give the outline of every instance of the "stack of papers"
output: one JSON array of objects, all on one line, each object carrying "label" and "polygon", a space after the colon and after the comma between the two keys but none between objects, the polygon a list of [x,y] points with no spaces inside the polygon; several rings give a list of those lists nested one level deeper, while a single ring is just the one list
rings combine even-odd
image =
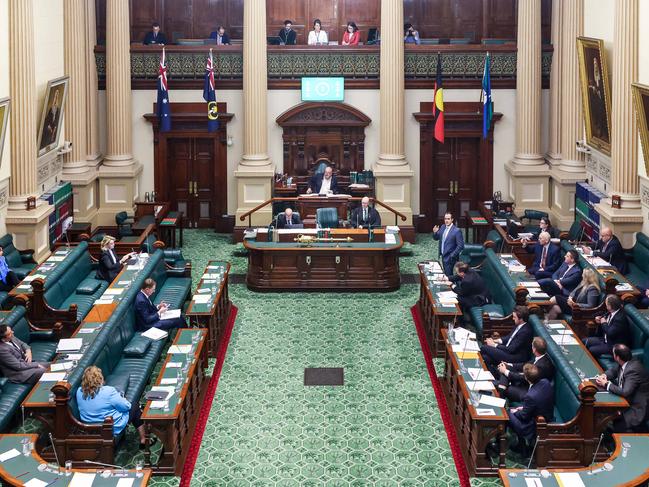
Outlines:
[{"label": "stack of papers", "polygon": [[528,287],[529,296],[530,298],[534,298],[549,299],[549,295],[546,293],[540,290],[540,288],[533,288],[529,289]]},{"label": "stack of papers", "polygon": [[486,405],[495,407],[502,408],[504,407],[506,403],[506,399],[487,395],[482,395],[481,394],[479,403]]},{"label": "stack of papers", "polygon": [[393,234],[386,233],[385,236],[385,243],[388,244],[396,244],[396,236]]},{"label": "stack of papers", "polygon": [[467,381],[466,384],[469,391],[492,391],[494,388],[493,383],[489,381]]},{"label": "stack of papers", "polygon": [[50,369],[51,372],[53,372],[68,371],[72,369],[72,362],[61,362],[59,363],[55,363],[51,364]]},{"label": "stack of papers", "polygon": [[211,295],[209,294],[204,294],[200,295],[194,295],[192,299],[195,303],[200,304],[206,304],[210,302],[211,300]]},{"label": "stack of papers", "polygon": [[55,373],[44,373],[39,380],[41,382],[55,382],[64,381],[66,376],[65,372],[59,372]]},{"label": "stack of papers", "polygon": [[495,416],[496,414],[494,409],[488,408],[477,408],[476,411],[479,416]]},{"label": "stack of papers", "polygon": [[398,226],[394,225],[388,225],[385,230],[387,234],[388,233],[395,234],[400,232],[400,228]]},{"label": "stack of papers", "polygon": [[111,289],[107,289],[104,293],[104,296],[109,295],[119,295],[123,293],[125,289],[126,288],[109,288]]},{"label": "stack of papers", "polygon": [[455,339],[460,341],[464,341],[467,337],[472,340],[475,340],[477,337],[475,332],[472,332],[468,330],[461,327],[455,327],[454,330]]},{"label": "stack of papers", "polygon": [[490,371],[477,368],[468,368],[468,372],[471,377],[474,381],[490,381],[494,380],[494,378]]},{"label": "stack of papers", "polygon": [[578,344],[577,340],[571,335],[564,334],[560,335],[551,335],[551,337],[555,342],[556,343],[560,345],[576,345]]},{"label": "stack of papers", "polygon": [[529,288],[536,288],[540,287],[538,281],[520,281],[519,284],[524,287]]},{"label": "stack of papers", "polygon": [[83,340],[80,338],[71,338],[67,339],[60,339],[57,348],[57,352],[74,351],[78,351],[82,348],[83,344]]},{"label": "stack of papers", "polygon": [[629,283],[621,283],[616,286],[616,291],[631,291],[633,290],[633,286]]},{"label": "stack of papers", "polygon": [[160,315],[160,319],[163,320],[179,318],[181,315],[181,310],[179,309],[171,309],[166,311]]},{"label": "stack of papers", "polygon": [[509,271],[512,272],[524,272],[526,271],[526,267],[523,265],[519,263],[510,263],[509,266]]},{"label": "stack of papers", "polygon": [[609,267],[610,263],[599,257],[588,257],[587,260],[595,267]]},{"label": "stack of papers", "polygon": [[169,335],[166,331],[158,329],[159,328],[151,328],[146,331],[142,333],[142,336],[146,337],[155,341],[165,338]]},{"label": "stack of papers", "polygon": [[69,487],[89,487],[93,484],[96,474],[92,473],[87,473],[75,472],[73,477],[69,484]]},{"label": "stack of papers", "polygon": [[480,345],[476,341],[468,340],[463,343],[452,345],[452,351],[456,353],[461,352],[478,352],[480,349]]},{"label": "stack of papers", "polygon": [[186,354],[191,352],[192,346],[190,345],[174,345],[170,346],[167,353],[170,354]]},{"label": "stack of papers", "polygon": [[0,454],[0,462],[4,462],[20,455],[20,452],[16,449],[12,449],[4,453]]}]

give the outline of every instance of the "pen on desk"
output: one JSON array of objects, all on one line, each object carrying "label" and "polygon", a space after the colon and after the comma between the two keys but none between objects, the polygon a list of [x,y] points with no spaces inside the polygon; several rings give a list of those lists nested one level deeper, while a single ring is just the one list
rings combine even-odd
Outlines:
[{"label": "pen on desk", "polygon": [[19,478],[30,473],[29,471],[28,471],[14,477],[15,478]]},{"label": "pen on desk", "polygon": [[53,481],[45,485],[44,487],[48,487],[52,485],[58,481],[60,477],[56,477]]}]

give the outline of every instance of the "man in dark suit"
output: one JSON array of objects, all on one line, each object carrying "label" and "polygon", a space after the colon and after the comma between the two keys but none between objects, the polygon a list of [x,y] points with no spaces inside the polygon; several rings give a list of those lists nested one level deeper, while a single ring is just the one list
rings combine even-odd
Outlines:
[{"label": "man in dark suit", "polygon": [[373,228],[381,226],[381,219],[378,211],[374,208],[369,206],[369,197],[366,196],[361,199],[361,207],[355,208],[351,216],[351,223],[354,228],[367,228],[371,226]]},{"label": "man in dark suit", "polygon": [[528,272],[537,279],[548,278],[558,269],[561,264],[561,255],[559,247],[550,243],[551,237],[548,232],[540,232],[537,244],[533,246],[528,246],[526,241],[523,241],[523,247],[530,253],[535,253],[535,258],[533,264],[528,268]]},{"label": "man in dark suit", "polygon": [[623,309],[621,299],[616,295],[612,294],[607,296],[605,303],[608,313],[604,316],[599,316],[595,318],[595,322],[599,325],[598,330],[598,336],[586,338],[586,346],[591,353],[596,358],[605,354],[611,354],[615,344],[630,344],[630,335],[629,324]]},{"label": "man in dark suit", "polygon": [[278,36],[281,40],[284,45],[296,45],[296,32],[292,28],[292,20],[284,20],[284,28],[279,31]]},{"label": "man in dark suit", "polygon": [[146,34],[143,44],[146,45],[156,44],[161,45],[167,45],[167,40],[165,34],[160,31],[160,25],[157,21],[152,24],[152,30]]},{"label": "man in dark suit", "polygon": [[0,370],[3,376],[7,378],[10,382],[25,384],[36,384],[50,365],[46,363],[40,363],[32,361],[32,353],[30,348],[26,343],[15,337],[12,329],[9,325],[2,324],[0,327]]},{"label": "man in dark suit", "polygon": [[579,256],[577,250],[571,249],[565,255],[563,264],[554,272],[551,278],[542,278],[538,282],[542,290],[552,297],[558,295],[569,296],[572,291],[578,286],[582,278],[582,270],[578,264]]},{"label": "man in dark suit", "polygon": [[649,418],[649,374],[640,361],[632,357],[631,351],[626,345],[618,344],[613,347],[613,357],[616,364],[601,375],[596,378],[596,383],[611,393],[625,398],[631,405],[613,423],[613,431],[617,433],[625,433],[629,432],[646,433],[647,429],[646,423]]},{"label": "man in dark suit", "polygon": [[554,421],[554,389],[548,380],[540,377],[539,369],[536,365],[530,364],[526,364],[523,368],[523,372],[525,379],[529,385],[529,389],[523,397],[522,406],[510,409],[508,425],[517,435],[519,440],[518,447],[512,448],[525,456],[529,456],[530,452],[530,444],[533,440],[536,433],[536,418],[540,416],[544,418],[548,423]]},{"label": "man in dark suit", "polygon": [[496,370],[496,366],[502,362],[513,363],[524,362],[528,359],[533,338],[533,332],[531,326],[527,322],[529,315],[529,311],[527,307],[523,306],[516,306],[512,314],[515,326],[511,333],[501,338],[487,338],[484,342],[480,349],[481,354],[486,364],[492,372]]},{"label": "man in dark suit", "polygon": [[216,31],[210,33],[210,39],[215,39],[217,45],[231,45],[230,39],[228,35],[225,31],[225,26],[219,26]]},{"label": "man in dark suit", "polygon": [[445,274],[449,277],[453,276],[453,271],[455,264],[459,259],[460,254],[464,248],[464,240],[461,230],[455,225],[452,213],[448,212],[444,216],[444,225],[440,228],[437,224],[433,228],[433,239],[439,241],[439,255],[441,256]]},{"label": "man in dark suit", "polygon": [[628,272],[625,252],[618,238],[614,236],[611,229],[607,227],[601,228],[600,238],[596,245],[593,255],[599,257],[608,262],[613,266],[617,268],[620,273],[624,274]]},{"label": "man in dark suit", "polygon": [[473,306],[482,306],[490,301],[490,294],[485,282],[482,278],[479,273],[472,269],[467,263],[461,262],[456,265],[456,274],[450,277],[451,285],[452,290],[456,293],[459,304],[463,312],[468,312]]},{"label": "man in dark suit", "polygon": [[162,302],[156,306],[151,302],[151,296],[155,293],[156,287],[156,283],[152,278],[147,278],[144,282],[140,291],[136,296],[135,303],[135,309],[136,327],[140,332],[154,327],[164,330],[168,330],[185,326],[185,321],[183,317],[168,319],[161,319],[161,315],[170,309],[167,303]]},{"label": "man in dark suit", "polygon": [[498,366],[499,378],[496,382],[496,386],[501,394],[513,402],[521,402],[529,389],[529,385],[524,377],[523,370],[528,363],[535,365],[538,369],[540,379],[546,379],[552,383],[555,373],[554,365],[551,359],[547,353],[547,343],[542,337],[535,337],[532,342],[532,349],[533,359],[528,362],[522,363],[509,363],[501,362]]},{"label": "man in dark suit", "polygon": [[333,167],[327,166],[323,173],[316,174],[311,178],[307,194],[315,193],[324,195],[329,194],[335,194],[338,192],[337,179],[333,172]]},{"label": "man in dark suit", "polygon": [[302,223],[298,214],[293,212],[292,208],[286,208],[284,212],[278,215],[277,222],[277,228],[279,229],[290,228],[294,225],[298,225]]}]

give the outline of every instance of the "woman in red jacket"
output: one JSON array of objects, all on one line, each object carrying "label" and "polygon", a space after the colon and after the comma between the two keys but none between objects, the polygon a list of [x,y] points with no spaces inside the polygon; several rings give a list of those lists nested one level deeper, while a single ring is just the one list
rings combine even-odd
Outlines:
[{"label": "woman in red jacket", "polygon": [[356,26],[355,22],[351,21],[347,23],[347,29],[343,36],[342,43],[343,46],[354,45],[358,45],[360,38],[360,33],[357,26]]}]

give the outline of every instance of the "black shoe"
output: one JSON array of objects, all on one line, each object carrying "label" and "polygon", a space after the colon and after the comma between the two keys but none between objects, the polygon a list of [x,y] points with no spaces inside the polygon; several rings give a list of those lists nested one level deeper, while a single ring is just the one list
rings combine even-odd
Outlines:
[{"label": "black shoe", "polygon": [[[149,448],[150,447],[151,447],[157,443],[157,438],[154,438],[150,440]],[[146,448],[146,444],[144,443],[140,443],[139,445],[139,449],[141,450],[145,450]]]},{"label": "black shoe", "polygon": [[488,458],[493,459],[498,459],[500,454],[500,453],[495,443],[489,443],[486,448],[485,452]]}]

